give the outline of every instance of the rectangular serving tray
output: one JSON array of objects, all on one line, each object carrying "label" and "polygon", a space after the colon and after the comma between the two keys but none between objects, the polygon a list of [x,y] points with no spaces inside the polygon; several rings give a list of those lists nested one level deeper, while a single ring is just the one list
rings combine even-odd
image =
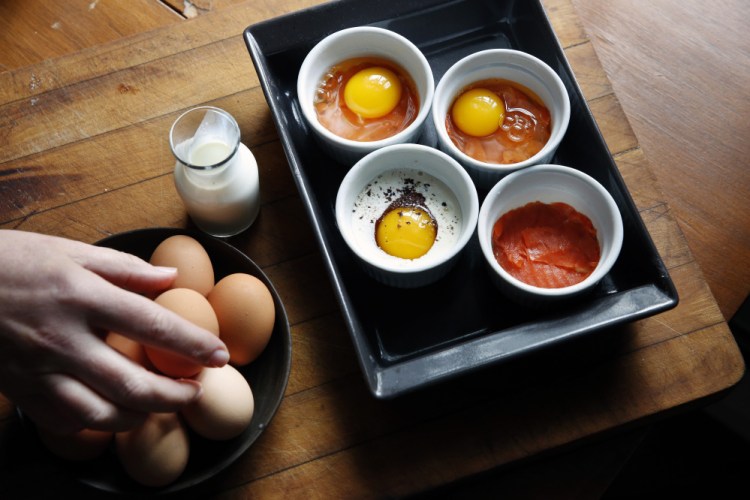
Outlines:
[{"label": "rectangular serving tray", "polygon": [[[389,398],[488,366],[555,346],[609,327],[653,315],[676,306],[678,295],[601,135],[539,0],[406,0],[390,2],[343,0],[311,8],[249,26],[243,35],[271,111],[294,178],[320,244],[321,251],[370,391],[377,398]],[[624,243],[618,262],[591,294],[560,306],[540,310],[522,307],[506,299],[490,283],[475,235],[454,269],[437,283],[419,289],[394,289],[375,282],[360,268],[336,228],[334,207],[338,186],[348,169],[325,155],[316,143],[302,117],[296,93],[296,77],[305,56],[320,39],[342,28],[368,24],[392,30],[411,40],[423,51],[433,70],[436,84],[451,64],[476,51],[492,48],[510,48],[536,55],[559,73],[571,97],[571,118],[568,130],[552,162],[576,168],[594,177],[614,196],[624,220]],[[438,142],[430,119],[419,142],[432,146]],[[480,203],[487,192],[479,191]]]}]

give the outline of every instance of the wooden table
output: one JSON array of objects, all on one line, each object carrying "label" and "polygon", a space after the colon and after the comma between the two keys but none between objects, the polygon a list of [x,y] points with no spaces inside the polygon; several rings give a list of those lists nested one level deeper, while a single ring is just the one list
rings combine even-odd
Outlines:
[{"label": "wooden table", "polygon": [[[545,7],[591,109],[680,294],[681,304],[674,310],[617,329],[567,349],[488,370],[392,401],[376,401],[366,389],[303,207],[290,174],[270,114],[240,33],[252,23],[318,3],[314,0],[288,0],[277,2],[219,1],[190,21],[151,0],[123,3],[92,1],[69,3],[64,9],[38,2],[5,1],[0,7],[5,72],[0,73],[0,226],[58,235],[90,242],[120,231],[151,226],[185,227],[189,222],[172,183],[173,160],[167,142],[168,127],[183,110],[203,103],[222,107],[238,118],[244,141],[259,159],[263,202],[261,216],[251,230],[230,241],[260,265],[276,286],[287,309],[293,336],[293,367],[284,401],[271,425],[251,449],[210,485],[213,498],[231,498],[314,495],[327,498],[400,496],[423,491],[499,466],[528,460],[622,431],[704,402],[733,386],[744,373],[744,363],[724,318],[666,198],[655,181],[654,171],[632,128],[577,11],[592,13],[587,22],[604,15],[586,0],[544,0]],[[83,497],[87,492],[60,471],[42,464],[25,448],[11,404],[0,397],[0,498]],[[736,296],[747,292],[746,280],[728,301],[727,311],[737,308]],[[182,1],[173,3],[182,14]]]}]

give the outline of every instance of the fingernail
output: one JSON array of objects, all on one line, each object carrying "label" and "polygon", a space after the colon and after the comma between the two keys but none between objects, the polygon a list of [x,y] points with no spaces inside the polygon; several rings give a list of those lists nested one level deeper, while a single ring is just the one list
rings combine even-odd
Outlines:
[{"label": "fingernail", "polygon": [[215,367],[220,367],[226,365],[229,361],[229,354],[226,350],[218,349],[211,354],[208,361],[210,366]]},{"label": "fingernail", "polygon": [[174,274],[177,272],[177,268],[175,267],[159,266],[154,266],[155,270],[162,273],[167,274]]}]

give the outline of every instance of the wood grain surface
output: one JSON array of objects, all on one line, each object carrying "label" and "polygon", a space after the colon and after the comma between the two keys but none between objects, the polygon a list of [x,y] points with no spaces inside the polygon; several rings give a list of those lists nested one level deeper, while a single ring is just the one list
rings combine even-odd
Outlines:
[{"label": "wood grain surface", "polygon": [[744,0],[723,0],[716,2],[654,2],[646,0],[573,0],[608,77],[652,166],[656,178],[725,317],[731,318],[750,291],[750,267],[744,264],[750,254],[750,170],[747,166],[750,155],[750,89],[750,38],[746,23],[750,16],[750,3]]},{"label": "wood grain surface", "polygon": [[66,6],[58,6],[56,2],[24,1],[13,0],[0,2],[0,48],[0,70],[10,70],[38,63],[51,58],[68,54],[172,23],[179,22],[182,18],[177,12],[153,0],[134,0],[127,2],[116,2],[96,0],[66,2]]},{"label": "wood grain surface", "polygon": [[[591,43],[589,22],[605,12],[599,9],[583,22],[575,11],[594,8],[584,0],[544,0],[544,4],[580,86],[647,227],[680,293],[680,305],[674,310],[576,342],[564,349],[482,371],[393,401],[376,401],[366,388],[304,209],[296,190],[241,34],[249,24],[318,3],[312,0],[257,2],[227,0],[202,7],[192,19],[175,21],[181,2],[152,16],[141,10],[147,20],[116,37],[96,18],[80,15],[73,28],[101,37],[90,43],[67,31],[71,45],[46,54],[32,38],[28,59],[2,61],[9,70],[0,73],[0,227],[42,232],[91,242],[124,230],[155,226],[186,227],[189,223],[172,181],[173,160],[165,136],[178,113],[198,104],[216,104],[238,118],[244,141],[254,151],[261,169],[262,214],[250,230],[230,241],[262,267],[281,295],[292,327],[294,360],[286,395],[275,418],[254,446],[207,488],[204,497],[227,498],[300,496],[365,498],[401,496],[433,488],[495,467],[525,461],[621,431],[706,401],[734,385],[744,373],[743,361],[677,218],[693,221],[690,210],[676,215],[659,184],[650,152],[642,148],[611,77],[620,73],[599,64],[600,45]],[[39,457],[20,433],[12,405],[0,397],[0,498],[88,497],[92,493]],[[29,17],[47,38],[59,32],[41,28],[54,16],[33,6],[24,16],[3,18],[0,26]],[[79,2],[78,9],[109,9],[109,2]],[[18,2],[8,2],[2,7],[13,10]]]}]

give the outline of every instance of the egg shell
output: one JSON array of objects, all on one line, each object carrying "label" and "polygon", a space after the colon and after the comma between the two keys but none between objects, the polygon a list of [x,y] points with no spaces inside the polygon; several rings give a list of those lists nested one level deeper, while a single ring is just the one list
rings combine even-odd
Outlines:
[{"label": "egg shell", "polygon": [[[195,290],[184,288],[177,288],[166,291],[156,298],[155,302],[172,311],[198,326],[219,336],[219,323],[212,307],[206,298]],[[148,358],[158,370],[167,375],[174,377],[190,377],[195,375],[201,370],[202,365],[177,354],[151,346],[144,346]]]},{"label": "egg shell", "polygon": [[230,355],[230,362],[237,366],[245,365],[256,359],[262,352],[268,343],[273,330],[275,319],[275,307],[272,295],[264,283],[252,275],[241,273],[235,273],[222,278],[214,287],[207,297],[215,312],[219,323],[220,336],[226,345]]},{"label": "egg shell", "polygon": [[254,397],[248,382],[238,370],[229,364],[219,368],[204,368],[196,378],[201,383],[203,390],[202,396],[198,400],[183,408],[182,414],[187,425],[198,434],[208,439],[215,440],[225,440],[233,438],[241,434],[250,424],[254,411]]},{"label": "egg shell", "polygon": [[36,432],[44,446],[56,455],[64,459],[72,461],[84,461],[96,458],[103,454],[113,439],[114,433],[109,431],[104,431],[85,429],[72,434],[59,434],[44,428],[38,427]]},{"label": "egg shell", "polygon": [[166,239],[159,244],[151,255],[150,264],[158,266],[173,267],[177,269],[178,274],[171,288],[187,288],[197,291],[205,297],[214,286],[214,270],[209,255],[201,244],[192,237],[184,235],[176,235]]},{"label": "egg shell", "polygon": [[127,474],[138,483],[151,487],[165,486],[176,480],[184,470],[188,462],[189,454],[189,437],[186,428],[176,413],[151,413],[141,425],[129,431],[115,434],[116,453]]},{"label": "egg shell", "polygon": [[119,352],[140,365],[152,370],[154,369],[153,365],[147,356],[143,345],[125,336],[115,332],[110,332],[107,336],[105,342]]}]

